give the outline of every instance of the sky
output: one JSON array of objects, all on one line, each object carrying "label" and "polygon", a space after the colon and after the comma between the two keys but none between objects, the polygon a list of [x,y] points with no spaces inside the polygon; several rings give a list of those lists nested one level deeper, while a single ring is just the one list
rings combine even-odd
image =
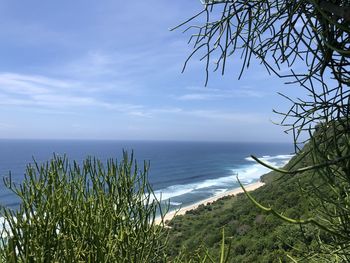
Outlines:
[{"label": "sky", "polygon": [[179,0],[175,1],[162,0],[134,1],[105,0],[101,1],[83,0],[40,1],[0,0],[0,138],[53,139],[159,140],[235,141],[292,142],[292,136],[284,133],[283,128],[272,123],[280,121],[281,117],[273,113],[272,109],[286,111],[290,104],[276,92],[297,95],[295,87],[284,85],[284,81],[268,74],[264,68],[255,61],[245,72],[242,78],[238,80],[241,63],[239,59],[230,59],[229,67],[224,76],[218,73],[210,73],[209,84],[205,87],[205,64],[195,57],[188,65],[185,72],[180,73],[192,47],[187,43],[191,33],[184,33],[180,30],[169,30],[202,9],[200,1]]}]

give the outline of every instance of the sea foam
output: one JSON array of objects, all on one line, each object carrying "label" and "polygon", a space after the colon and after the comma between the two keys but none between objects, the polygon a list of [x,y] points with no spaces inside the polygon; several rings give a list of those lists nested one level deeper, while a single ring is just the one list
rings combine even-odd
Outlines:
[{"label": "sea foam", "polygon": [[[258,180],[263,175],[271,171],[269,169],[257,163],[250,157],[243,158],[248,162],[245,164],[241,165],[237,168],[231,169],[232,173],[231,175],[217,178],[213,179],[208,179],[188,184],[182,184],[174,185],[155,191],[154,193],[158,200],[164,201],[176,197],[179,201],[179,197],[190,194],[194,194],[203,191],[209,194],[216,195],[223,192],[222,189],[228,190],[239,186],[236,178],[237,176],[244,185],[248,184]],[[280,167],[285,165],[294,155],[282,155],[270,156],[266,155],[258,159],[268,164],[276,167]]]}]

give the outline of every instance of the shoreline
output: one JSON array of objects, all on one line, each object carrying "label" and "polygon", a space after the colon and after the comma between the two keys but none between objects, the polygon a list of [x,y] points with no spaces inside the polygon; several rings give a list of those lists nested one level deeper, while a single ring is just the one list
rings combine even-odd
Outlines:
[{"label": "shoreline", "polygon": [[[170,211],[164,216],[164,222],[166,225],[166,221],[169,221],[178,215],[183,215],[188,211],[193,210],[197,208],[201,205],[207,205],[218,200],[219,199],[227,196],[231,196],[239,194],[244,192],[242,188],[238,187],[233,189],[219,194],[205,199],[201,201],[189,205],[176,210]],[[260,181],[256,181],[258,182],[251,183],[244,186],[247,191],[252,191],[257,189],[266,184]],[[155,220],[155,224],[160,224],[161,222],[161,218],[159,215]]]}]

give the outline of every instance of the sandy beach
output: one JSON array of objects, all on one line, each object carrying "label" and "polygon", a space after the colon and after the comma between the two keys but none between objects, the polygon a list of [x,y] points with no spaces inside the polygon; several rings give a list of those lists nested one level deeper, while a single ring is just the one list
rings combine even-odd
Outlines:
[{"label": "sandy beach", "polygon": [[[195,209],[200,205],[206,205],[215,201],[223,197],[228,196],[236,195],[243,192],[242,188],[238,186],[238,188],[233,189],[222,193],[218,195],[205,199],[201,201],[188,206],[183,207],[178,210],[171,211],[166,214],[164,218],[164,221],[170,220],[176,215],[182,215],[184,214],[188,211]],[[244,186],[247,191],[252,191],[264,185],[264,183],[259,181],[260,182],[255,182]],[[159,217],[157,218],[156,219],[156,224],[158,224],[161,222],[161,218]]]}]

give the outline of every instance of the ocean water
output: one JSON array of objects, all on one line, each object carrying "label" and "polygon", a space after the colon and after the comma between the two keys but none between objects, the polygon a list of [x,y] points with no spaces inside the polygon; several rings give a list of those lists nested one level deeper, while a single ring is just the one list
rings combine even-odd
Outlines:
[{"label": "ocean water", "polygon": [[[183,142],[137,141],[81,141],[59,140],[0,140],[0,177],[8,176],[10,170],[13,181],[19,183],[23,180],[26,165],[35,159],[39,164],[48,161],[55,154],[62,155],[66,154],[70,160],[81,162],[88,156],[94,156],[105,162],[108,158],[121,158],[123,149],[130,152],[134,150],[134,156],[139,165],[143,165],[143,160],[150,161],[149,180],[157,197],[170,203],[170,209],[176,209],[199,201],[237,187],[236,174],[245,185],[258,180],[260,176],[270,171],[255,162],[248,156],[252,154],[275,166],[284,166],[292,156],[293,148],[291,144],[273,143],[244,143],[222,142]],[[18,207],[18,201],[14,195],[5,188],[1,179],[0,181],[0,204],[14,208]]]}]

